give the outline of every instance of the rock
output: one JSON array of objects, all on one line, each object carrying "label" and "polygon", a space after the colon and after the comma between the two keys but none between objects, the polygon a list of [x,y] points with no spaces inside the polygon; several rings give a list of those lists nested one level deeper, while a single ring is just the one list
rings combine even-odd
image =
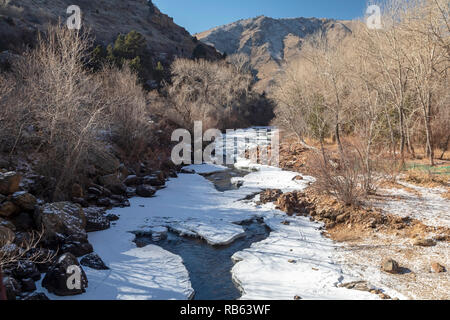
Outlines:
[{"label": "rock", "polygon": [[22,292],[33,292],[37,290],[36,285],[34,280],[30,278],[26,278],[21,280],[21,284]]},{"label": "rock", "polygon": [[7,276],[3,277],[3,285],[5,289],[6,293],[7,300],[16,300],[16,297],[20,295],[21,293],[21,287],[18,281],[12,277],[10,276]]},{"label": "rock", "polygon": [[394,260],[392,259],[387,259],[382,262],[382,264],[381,269],[385,272],[393,274],[399,274],[401,270],[398,263]]},{"label": "rock", "polygon": [[124,180],[124,184],[128,186],[136,186],[143,183],[143,179],[134,175],[130,175]]},{"label": "rock", "polygon": [[119,216],[118,216],[114,214],[110,213],[111,214],[107,214],[106,217],[108,220],[112,222],[115,221],[119,220]]},{"label": "rock", "polygon": [[93,152],[89,154],[89,156],[90,162],[94,165],[101,175],[106,175],[116,173],[120,166],[120,163],[118,159],[113,155],[109,153],[101,152]]},{"label": "rock", "polygon": [[48,239],[53,237],[57,234],[60,234],[68,236],[74,234],[85,234],[86,221],[86,217],[84,212],[80,205],[69,202],[60,202],[56,203],[48,203],[38,208],[34,214],[34,219],[37,226],[44,229],[44,237]]},{"label": "rock", "polygon": [[31,294],[26,296],[23,300],[27,300],[34,301],[32,300],[39,301],[46,301],[51,300],[43,293],[33,293]]},{"label": "rock", "polygon": [[297,294],[294,298],[294,300],[301,300],[303,299],[299,296]]},{"label": "rock", "polygon": [[353,281],[355,282],[344,283],[337,286],[344,288],[370,292],[373,289],[371,289],[366,281]]},{"label": "rock", "polygon": [[103,176],[99,178],[99,181],[102,186],[110,190],[113,194],[124,195],[126,194],[126,185],[122,183],[116,174],[112,174],[104,176]]},{"label": "rock", "polygon": [[70,253],[77,257],[80,257],[93,252],[93,248],[92,246],[88,241],[88,240],[82,237],[79,238],[72,236],[68,238],[67,238],[64,244],[60,248],[63,253]]},{"label": "rock", "polygon": [[13,194],[19,190],[19,185],[21,180],[21,176],[15,172],[11,172],[1,173],[0,171],[0,194],[7,195]]},{"label": "rock", "polygon": [[446,272],[446,268],[442,265],[436,262],[433,262],[431,265],[431,271],[435,273],[444,273]]},{"label": "rock", "polygon": [[126,194],[127,197],[131,198],[136,196],[136,188],[134,187],[127,187]]},{"label": "rock", "polygon": [[72,187],[71,192],[72,198],[83,198],[84,196],[84,194],[82,186],[78,184],[73,184]]},{"label": "rock", "polygon": [[276,202],[281,195],[283,194],[281,190],[277,189],[268,189],[260,193],[260,200],[262,204],[270,203],[272,202]]},{"label": "rock", "polygon": [[413,245],[415,246],[428,247],[432,247],[436,245],[436,242],[432,239],[428,239],[418,238],[413,241]]},{"label": "rock", "polygon": [[276,203],[277,207],[277,209],[281,210],[285,212],[290,216],[294,215],[295,213],[299,214],[303,214],[303,215],[307,213],[306,208],[306,207],[303,200],[304,196],[304,194],[300,192],[289,192],[291,193],[286,193],[281,195],[278,199]]},{"label": "rock", "polygon": [[162,176],[158,175],[148,175],[150,176],[145,176],[143,179],[143,184],[144,184],[156,187],[164,186],[165,184],[165,180]]},{"label": "rock", "polygon": [[25,231],[29,231],[33,229],[35,229],[35,225],[34,221],[32,217],[29,213],[23,212],[13,218],[12,221],[17,229],[18,230]]},{"label": "rock", "polygon": [[1,216],[5,217],[9,217],[13,215],[19,211],[19,209],[14,203],[10,201],[3,202],[5,203],[0,204],[0,218]]},{"label": "rock", "polygon": [[101,198],[96,201],[96,204],[101,207],[107,207],[105,208],[111,207],[111,200],[108,198]]},{"label": "rock", "polygon": [[89,203],[86,199],[82,198],[72,198],[72,202],[80,205],[84,208],[85,208],[89,207]]},{"label": "rock", "polygon": [[[59,296],[69,296],[81,294],[85,292],[88,285],[88,281],[85,273],[75,256],[69,253],[65,253],[58,258],[46,274],[42,282],[42,286],[47,289],[51,293],[53,293]],[[79,272],[77,280],[77,271]]]},{"label": "rock", "polygon": [[37,201],[35,197],[29,193],[24,191],[19,191],[21,192],[17,192],[12,195],[12,199],[13,203],[22,209],[26,211],[32,211],[34,210],[37,203]]},{"label": "rock", "polygon": [[97,270],[107,270],[109,269],[98,255],[94,253],[92,253],[83,257],[80,261],[81,265]]},{"label": "rock", "polygon": [[89,232],[93,232],[98,231],[105,230],[110,228],[110,220],[109,220],[104,216],[105,210],[101,208],[95,207],[91,207],[84,209],[84,211],[86,218],[87,223],[86,224],[86,231]]},{"label": "rock", "polygon": [[13,231],[10,229],[3,226],[0,226],[0,247],[2,247],[8,244],[13,243],[15,239],[15,235]]},{"label": "rock", "polygon": [[304,180],[303,176],[299,175],[295,176],[292,180],[293,181],[299,181]]},{"label": "rock", "polygon": [[101,190],[99,188],[95,187],[89,187],[88,190],[89,193],[97,196],[101,196],[103,194]]},{"label": "rock", "polygon": [[11,221],[1,218],[0,219],[0,227],[4,227],[9,229],[13,231],[16,231],[16,227]]},{"label": "rock", "polygon": [[339,223],[343,223],[348,220],[348,219],[350,216],[350,214],[346,213],[345,213],[338,215],[336,218],[336,222]]},{"label": "rock", "polygon": [[12,273],[14,276],[14,278],[20,280],[29,278],[35,281],[37,281],[41,279],[41,274],[38,269],[35,263],[34,263],[30,261],[19,261],[12,269]]},{"label": "rock", "polygon": [[136,192],[138,196],[146,198],[152,197],[156,192],[155,188],[151,187],[153,186],[145,185],[140,185],[136,188]]}]

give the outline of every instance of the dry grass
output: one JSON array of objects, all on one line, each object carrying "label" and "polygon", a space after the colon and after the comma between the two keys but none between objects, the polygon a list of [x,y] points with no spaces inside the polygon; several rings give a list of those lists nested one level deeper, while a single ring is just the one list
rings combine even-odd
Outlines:
[{"label": "dry grass", "polygon": [[450,187],[450,178],[446,175],[433,174],[433,173],[421,170],[408,170],[405,175],[405,181],[415,184],[427,187]]}]

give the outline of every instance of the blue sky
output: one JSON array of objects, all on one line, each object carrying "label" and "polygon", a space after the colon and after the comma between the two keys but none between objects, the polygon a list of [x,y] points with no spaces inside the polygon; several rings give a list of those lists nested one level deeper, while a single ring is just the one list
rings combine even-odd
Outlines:
[{"label": "blue sky", "polygon": [[250,18],[262,15],[276,18],[291,17],[310,17],[344,19],[351,19],[363,16],[367,5],[367,0],[152,0],[162,12],[174,18],[175,23],[185,27],[191,34],[207,30],[213,27],[233,22],[240,19]]}]

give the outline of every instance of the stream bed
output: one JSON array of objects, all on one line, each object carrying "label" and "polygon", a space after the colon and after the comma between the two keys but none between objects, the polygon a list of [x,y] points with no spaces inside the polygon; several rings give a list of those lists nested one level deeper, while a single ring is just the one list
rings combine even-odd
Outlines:
[{"label": "stream bed", "polygon": [[231,270],[233,266],[232,255],[249,247],[254,243],[264,240],[269,236],[270,230],[260,221],[252,221],[241,225],[245,230],[245,236],[238,239],[226,246],[212,246],[208,244],[204,240],[195,238],[182,237],[175,233],[169,232],[167,238],[159,241],[153,241],[151,236],[137,236],[135,242],[141,245],[147,245],[152,244],[157,245],[174,254],[181,256],[189,274],[192,287],[195,291],[194,300],[235,300],[241,297],[241,293],[232,281],[232,277]]}]

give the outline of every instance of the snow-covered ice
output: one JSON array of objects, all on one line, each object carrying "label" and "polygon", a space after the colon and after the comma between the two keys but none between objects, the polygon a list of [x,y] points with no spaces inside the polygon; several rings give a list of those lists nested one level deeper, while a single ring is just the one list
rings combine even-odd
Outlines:
[{"label": "snow-covered ice", "polygon": [[[243,236],[244,230],[238,223],[258,218],[263,219],[272,231],[268,238],[233,256],[236,263],[232,271],[233,278],[243,293],[242,299],[292,299],[297,295],[305,299],[375,299],[379,297],[365,292],[339,288],[337,284],[358,280],[345,274],[333,258],[338,245],[321,235],[320,225],[303,217],[287,217],[285,213],[275,209],[274,204],[258,205],[259,195],[249,201],[247,197],[269,188],[280,189],[285,192],[305,189],[315,179],[305,176],[303,180],[293,180],[298,173],[283,171],[278,168],[250,164],[246,159],[239,159],[235,167],[252,169],[244,178],[232,178],[240,181],[241,188],[223,192],[217,191],[212,182],[199,175],[226,170],[223,166],[211,165],[195,165],[187,168],[199,174],[180,174],[178,178],[168,181],[166,188],[158,191],[155,198],[130,198],[131,207],[111,209],[111,213],[120,215],[120,219],[107,230],[89,234],[89,240],[97,253],[111,269],[106,271],[98,271],[84,267],[90,284],[86,293],[80,296],[64,297],[48,296],[54,299],[189,299],[193,294],[188,273],[181,258],[154,245],[138,248],[133,242],[135,236],[133,232],[164,233],[166,228],[184,235],[202,238],[212,245],[227,244]],[[291,225],[281,224],[287,219]]]}]

